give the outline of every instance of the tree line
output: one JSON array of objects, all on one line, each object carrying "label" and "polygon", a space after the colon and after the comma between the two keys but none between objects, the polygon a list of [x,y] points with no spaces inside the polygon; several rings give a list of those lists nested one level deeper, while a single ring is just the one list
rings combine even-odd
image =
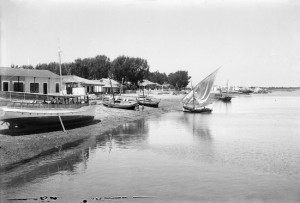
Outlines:
[{"label": "tree line", "polygon": [[[180,70],[173,73],[168,74],[159,72],[160,71],[151,72],[147,60],[142,58],[136,57],[120,56],[115,59],[111,62],[110,58],[104,55],[99,55],[92,58],[77,59],[73,62],[66,63],[62,63],[61,66],[62,75],[75,75],[87,79],[94,80],[98,80],[102,78],[110,78],[115,80],[125,85],[130,89],[136,89],[139,83],[144,81],[146,79],[152,82],[157,83],[161,85],[167,83],[173,86],[177,89],[183,89],[188,85],[190,77],[187,71]],[[11,65],[12,68],[36,69],[39,70],[48,70],[59,75],[60,73],[59,63],[55,62],[50,62],[49,64],[45,63],[37,64],[35,67],[31,65],[24,65],[20,66],[16,65]]]}]

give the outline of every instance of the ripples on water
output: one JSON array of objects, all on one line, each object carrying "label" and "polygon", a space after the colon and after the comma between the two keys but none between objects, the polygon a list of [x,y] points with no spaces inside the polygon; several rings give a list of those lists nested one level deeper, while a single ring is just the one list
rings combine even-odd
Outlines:
[{"label": "ripples on water", "polygon": [[7,198],[34,197],[49,195],[61,196],[61,202],[76,202],[93,197],[106,196],[149,196],[154,197],[149,199],[126,199],[122,202],[167,202],[171,201],[194,202],[204,201],[217,202],[300,202],[300,196],[300,101],[300,92],[275,92],[271,94],[246,96],[234,98],[231,103],[225,103],[219,102],[215,104],[213,113],[207,115],[178,112],[168,113],[158,117],[126,124],[106,134],[91,138],[74,147],[52,155],[41,157],[28,163],[1,174],[1,202],[5,202]]}]

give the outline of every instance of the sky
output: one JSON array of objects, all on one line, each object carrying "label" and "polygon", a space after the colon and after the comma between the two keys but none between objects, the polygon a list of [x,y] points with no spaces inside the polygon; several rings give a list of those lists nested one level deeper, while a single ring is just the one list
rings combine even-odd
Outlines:
[{"label": "sky", "polygon": [[62,62],[72,62],[78,58],[94,57],[98,55],[106,55],[112,60],[122,55],[147,59],[151,71],[165,72],[167,74],[181,70],[187,70],[194,85],[216,69],[221,67],[217,75],[216,84],[225,86],[228,80],[230,85],[249,86],[300,86],[300,3],[292,0],[196,0],[73,0],[0,0],[0,66],[21,65],[44,63],[58,61],[59,46],[63,52]]}]

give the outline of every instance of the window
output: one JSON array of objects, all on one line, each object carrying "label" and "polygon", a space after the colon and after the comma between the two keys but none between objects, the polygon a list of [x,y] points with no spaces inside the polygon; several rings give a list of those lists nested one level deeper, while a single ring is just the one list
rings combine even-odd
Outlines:
[{"label": "window", "polygon": [[56,83],[56,93],[59,93],[59,83]]},{"label": "window", "polygon": [[6,82],[3,82],[3,91],[10,91],[8,89],[9,85],[8,84],[10,83]]},{"label": "window", "polygon": [[24,87],[22,82],[14,82],[13,86],[13,90],[17,92],[24,92]]},{"label": "window", "polygon": [[30,92],[33,93],[39,93],[39,83],[30,83]]}]

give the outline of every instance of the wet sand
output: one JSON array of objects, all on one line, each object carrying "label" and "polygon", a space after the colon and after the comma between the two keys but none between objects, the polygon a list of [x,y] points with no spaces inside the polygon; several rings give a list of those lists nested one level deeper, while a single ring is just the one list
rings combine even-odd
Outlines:
[{"label": "wet sand", "polygon": [[[182,97],[181,95],[155,95],[155,97],[161,99],[159,108],[144,107],[144,110],[136,111],[111,108],[104,107],[101,103],[97,105],[95,118],[93,122],[83,125],[75,127],[74,126],[66,127],[67,132],[63,132],[60,127],[48,130],[48,132],[42,132],[16,136],[12,136],[6,133],[2,129],[2,134],[0,134],[0,169],[6,168],[26,161],[45,153],[60,150],[61,147],[69,143],[71,143],[93,136],[97,136],[102,134],[125,123],[151,116],[157,116],[167,112],[181,110],[180,101]],[[137,96],[135,95],[125,95],[128,96]]]}]

